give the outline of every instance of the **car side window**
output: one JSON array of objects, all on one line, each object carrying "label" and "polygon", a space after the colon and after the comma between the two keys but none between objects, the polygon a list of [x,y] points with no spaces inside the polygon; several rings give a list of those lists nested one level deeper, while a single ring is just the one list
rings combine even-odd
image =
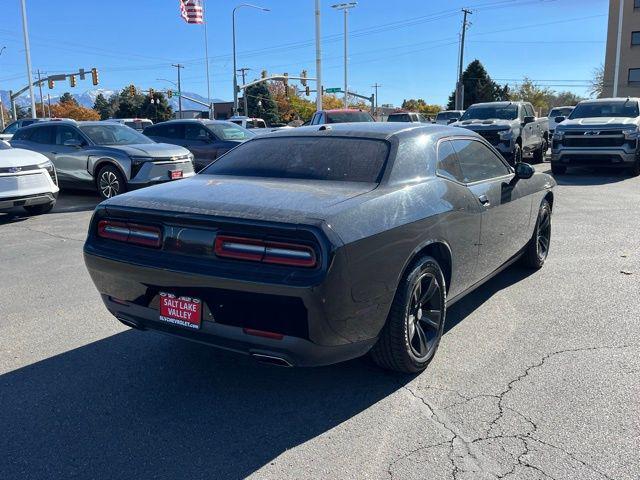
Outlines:
[{"label": "car side window", "polygon": [[463,183],[464,180],[456,154],[456,153],[450,141],[443,141],[439,143],[438,148],[437,173],[443,177],[458,181]]},{"label": "car side window", "polygon": [[200,125],[196,124],[186,124],[185,127],[185,139],[190,140],[194,140],[205,141],[209,139],[210,137],[205,128]]},{"label": "car side window", "polygon": [[19,126],[18,122],[13,122],[5,128],[5,129],[2,133],[8,134],[12,134],[16,132],[18,130]]},{"label": "car side window", "polygon": [[14,135],[13,134],[12,140],[29,140],[31,132],[33,132],[29,129],[18,129]]},{"label": "car side window", "polygon": [[527,116],[531,116],[535,117],[535,113],[532,106],[529,104],[525,104],[524,109],[525,107],[525,115]]},{"label": "car side window", "polygon": [[56,138],[55,145],[64,145],[65,141],[70,140],[75,140],[84,143],[84,140],[80,134],[76,130],[71,127],[64,125],[60,125],[56,127]]},{"label": "car side window", "polygon": [[30,137],[30,141],[41,144],[55,144],[55,127],[51,126],[43,126],[41,127],[35,128],[33,132]]},{"label": "car side window", "polygon": [[485,145],[479,141],[467,139],[460,139],[451,141],[457,154],[458,160],[462,174],[463,183],[471,183],[495,178],[507,175],[511,172],[499,157],[495,154]]},{"label": "car side window", "polygon": [[168,124],[166,125],[160,125],[153,128],[148,134],[154,136],[167,138],[180,139],[184,138],[184,128],[182,125],[172,124]]}]

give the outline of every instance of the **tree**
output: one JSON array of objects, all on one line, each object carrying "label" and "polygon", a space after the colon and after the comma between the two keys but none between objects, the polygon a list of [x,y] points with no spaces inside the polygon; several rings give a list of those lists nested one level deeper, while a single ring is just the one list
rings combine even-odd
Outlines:
[{"label": "tree", "polygon": [[340,99],[334,95],[330,94],[328,95],[323,95],[323,109],[327,110],[344,108],[344,103],[342,99]]},{"label": "tree", "polygon": [[280,119],[278,110],[278,106],[270,91],[265,81],[246,88],[245,93],[247,97],[248,111],[248,116],[264,119],[268,125],[279,123]]},{"label": "tree", "polygon": [[413,112],[422,113],[433,116],[437,114],[437,113],[443,109],[439,105],[431,104],[427,104],[424,99],[405,99],[402,104],[401,110]]},{"label": "tree", "polygon": [[[162,92],[154,92],[152,97],[148,95],[145,96],[141,108],[141,112],[136,116],[152,119],[154,123],[156,123],[168,120],[172,118],[173,111],[166,98]],[[150,103],[153,97],[154,103]]]},{"label": "tree", "polygon": [[100,119],[103,120],[110,118],[113,114],[114,110],[112,110],[110,102],[106,99],[102,93],[99,93],[96,97],[93,107],[93,109],[97,111],[100,116]]},{"label": "tree", "polygon": [[549,108],[560,106],[575,105],[581,101],[586,99],[572,92],[568,91],[563,91],[554,95],[551,99],[549,104]]},{"label": "tree", "polygon": [[[114,112],[114,117],[119,118],[134,118],[139,117],[142,111],[142,106],[146,96],[144,95],[132,85],[130,85],[121,90],[121,91],[117,96],[117,107]],[[131,87],[135,88],[133,95]]]},{"label": "tree", "polygon": [[66,92],[59,98],[59,103],[72,103],[76,105],[80,105],[78,103],[72,95],[71,93],[67,92]]},{"label": "tree", "polygon": [[550,99],[554,96],[554,92],[547,87],[541,87],[536,84],[529,78],[525,77],[522,83],[516,86],[516,88],[510,93],[509,98],[510,100],[530,102],[537,110],[549,110]]},{"label": "tree", "polygon": [[593,70],[593,77],[590,83],[589,96],[599,98],[603,96],[604,92],[604,83],[605,85],[604,76],[604,67],[605,66],[601,65]]},{"label": "tree", "polygon": [[78,105],[77,102],[72,102],[67,101],[54,104],[51,105],[51,116],[55,118],[68,118],[76,120],[99,120],[100,116],[95,110]]},{"label": "tree", "polygon": [[[464,110],[474,103],[499,101],[508,99],[509,93],[508,86],[502,86],[491,79],[485,68],[479,60],[475,59],[467,67],[462,76],[462,82],[464,86]],[[455,90],[449,98],[447,109],[451,110],[455,109]]]}]

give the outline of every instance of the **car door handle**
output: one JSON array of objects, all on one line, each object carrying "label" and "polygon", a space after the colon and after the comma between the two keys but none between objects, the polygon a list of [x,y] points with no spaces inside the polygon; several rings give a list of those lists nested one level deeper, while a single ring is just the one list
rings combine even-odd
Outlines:
[{"label": "car door handle", "polygon": [[485,206],[489,206],[490,204],[490,203],[486,195],[483,194],[478,197],[479,202],[483,205]]}]

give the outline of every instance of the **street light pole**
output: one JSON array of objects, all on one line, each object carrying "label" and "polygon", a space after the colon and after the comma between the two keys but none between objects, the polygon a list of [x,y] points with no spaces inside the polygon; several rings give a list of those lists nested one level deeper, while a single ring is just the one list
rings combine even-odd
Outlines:
[{"label": "street light pole", "polygon": [[25,0],[21,0],[21,6],[24,42],[26,58],[27,73],[27,77],[29,84],[29,89],[31,105],[31,118],[37,118],[35,107],[34,88],[33,90],[32,71],[29,38],[28,32],[27,21],[27,16],[26,9]]},{"label": "street light pole", "polygon": [[236,36],[235,19],[236,11],[241,8],[244,7],[252,8],[263,11],[268,12],[271,10],[270,9],[250,4],[241,4],[233,8],[232,14],[232,39],[233,61],[233,89],[234,93],[233,114],[234,116],[238,114],[238,94],[237,71],[236,44]]},{"label": "street light pole", "polygon": [[179,64],[172,64],[172,66],[177,68],[177,81],[178,95],[179,117],[181,119],[183,118],[182,113],[182,103],[181,76],[181,72],[180,72],[184,67],[183,65]]},{"label": "street light pole", "polygon": [[348,14],[349,10],[357,5],[357,2],[350,2],[348,3],[344,3],[332,5],[332,7],[338,10],[342,10],[344,15],[344,109],[348,108]]},{"label": "street light pole", "polygon": [[322,94],[322,76],[321,53],[321,19],[320,0],[315,0],[315,19],[316,41],[316,66],[317,90],[316,105],[317,111],[322,110],[322,101],[323,103]]}]

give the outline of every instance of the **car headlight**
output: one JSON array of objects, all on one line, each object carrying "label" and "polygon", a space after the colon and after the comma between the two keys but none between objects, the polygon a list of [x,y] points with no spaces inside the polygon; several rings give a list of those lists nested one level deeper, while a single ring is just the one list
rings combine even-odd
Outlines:
[{"label": "car headlight", "polygon": [[53,182],[53,183],[57,185],[57,177],[54,165],[51,161],[47,160],[47,161],[41,163],[37,165],[39,169],[46,169],[51,178]]},{"label": "car headlight", "polygon": [[134,156],[130,156],[131,160],[131,179],[135,178],[144,163],[152,160],[152,158],[150,157]]},{"label": "car headlight", "polygon": [[639,135],[639,131],[638,126],[633,126],[635,127],[625,129],[623,130],[624,134],[626,140],[634,140],[638,139]]},{"label": "car headlight", "polygon": [[508,130],[502,130],[498,131],[498,132],[500,139],[505,140],[511,139],[511,138],[513,135],[513,133],[511,129],[506,129]]}]

